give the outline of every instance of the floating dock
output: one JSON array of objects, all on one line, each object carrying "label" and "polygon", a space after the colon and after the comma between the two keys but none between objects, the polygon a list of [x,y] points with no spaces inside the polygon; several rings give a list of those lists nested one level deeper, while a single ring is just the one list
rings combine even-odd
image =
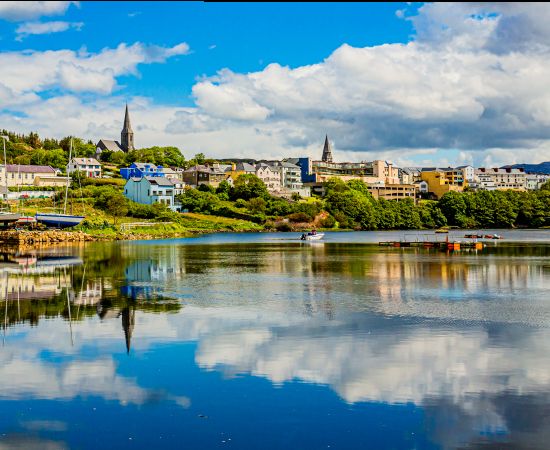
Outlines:
[{"label": "floating dock", "polygon": [[387,246],[400,248],[401,247],[409,247],[434,248],[448,250],[475,249],[480,250],[484,248],[483,242],[475,241],[468,242],[458,241],[382,241],[378,243],[381,246]]}]

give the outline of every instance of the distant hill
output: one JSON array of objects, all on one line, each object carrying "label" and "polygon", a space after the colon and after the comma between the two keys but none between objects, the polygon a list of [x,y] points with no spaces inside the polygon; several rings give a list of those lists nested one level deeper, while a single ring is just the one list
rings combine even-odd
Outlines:
[{"label": "distant hill", "polygon": [[530,173],[535,173],[550,174],[550,161],[549,161],[538,164],[529,164],[523,163],[505,166],[501,168],[524,168],[525,172]]}]

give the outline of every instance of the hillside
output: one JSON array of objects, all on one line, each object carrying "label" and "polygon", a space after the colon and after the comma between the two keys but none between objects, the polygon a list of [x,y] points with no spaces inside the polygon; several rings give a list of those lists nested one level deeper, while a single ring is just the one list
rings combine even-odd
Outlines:
[{"label": "hillside", "polygon": [[535,173],[550,174],[550,161],[549,161],[538,164],[531,164],[523,163],[511,165],[504,166],[501,168],[523,168],[528,173]]}]

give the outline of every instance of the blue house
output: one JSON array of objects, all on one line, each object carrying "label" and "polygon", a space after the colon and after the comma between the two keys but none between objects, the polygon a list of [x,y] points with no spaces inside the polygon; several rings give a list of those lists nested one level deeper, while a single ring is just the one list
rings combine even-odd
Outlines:
[{"label": "blue house", "polygon": [[179,194],[183,191],[183,186],[181,182],[163,177],[141,177],[143,178],[132,177],[126,183],[124,189],[124,195],[130,200],[138,203],[151,205],[155,203],[165,204],[172,210],[177,211],[181,211],[181,204],[176,200],[175,196]]},{"label": "blue house", "polygon": [[129,168],[124,168],[120,169],[120,173],[123,178],[127,180],[133,177],[139,178],[144,177],[164,177],[163,167],[159,166],[149,163],[143,163],[133,162]]},{"label": "blue house", "polygon": [[312,170],[311,165],[311,161],[309,157],[302,157],[300,158],[289,158],[287,161],[300,167],[301,179],[301,183],[308,183],[316,181],[316,177]]}]

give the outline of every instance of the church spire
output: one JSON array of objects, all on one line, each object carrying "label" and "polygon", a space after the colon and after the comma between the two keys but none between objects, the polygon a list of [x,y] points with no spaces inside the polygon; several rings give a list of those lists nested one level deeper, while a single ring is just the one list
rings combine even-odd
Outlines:
[{"label": "church spire", "polygon": [[128,109],[128,105],[126,104],[124,123],[123,128],[121,134],[121,145],[124,151],[126,152],[134,150],[134,133],[131,127],[130,118]]},{"label": "church spire", "polygon": [[135,323],[135,307],[129,308],[131,307],[127,306],[122,309],[122,326],[124,331],[127,353],[130,353],[132,334],[134,329]]},{"label": "church spire", "polygon": [[326,135],[325,140],[322,157],[322,161],[325,162],[331,163],[333,162],[332,151],[330,143],[328,139],[328,135]]}]

